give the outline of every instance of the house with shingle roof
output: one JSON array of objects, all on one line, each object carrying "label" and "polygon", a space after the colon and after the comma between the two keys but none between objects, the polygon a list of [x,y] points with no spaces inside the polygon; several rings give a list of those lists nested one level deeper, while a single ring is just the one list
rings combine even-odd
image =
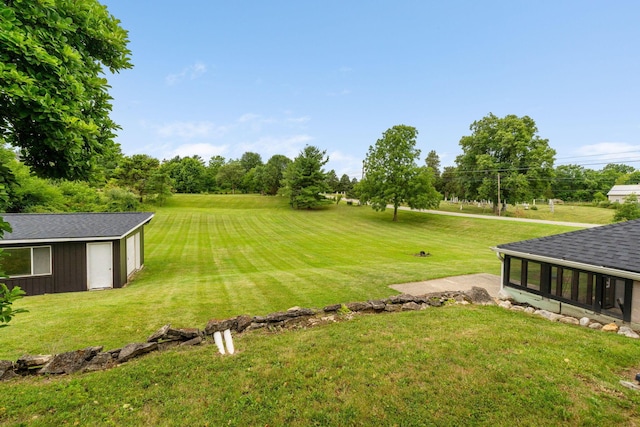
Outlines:
[{"label": "house with shingle roof", "polygon": [[614,185],[611,189],[607,194],[608,200],[611,202],[615,202],[624,203],[627,197],[633,194],[637,196],[640,200],[640,185]]},{"label": "house with shingle roof", "polygon": [[12,231],[6,232],[0,242],[3,255],[0,264],[7,278],[2,280],[9,288],[20,286],[28,295],[119,288],[127,284],[133,274],[144,267],[144,226],[150,222],[155,214],[146,212],[115,212],[111,213],[20,214],[0,214],[4,220],[10,224]]},{"label": "house with shingle roof", "polygon": [[511,296],[514,300],[559,313],[579,317],[585,316],[607,322],[629,323],[640,328],[640,219],[512,243],[502,244],[492,248],[502,259],[502,290]]}]

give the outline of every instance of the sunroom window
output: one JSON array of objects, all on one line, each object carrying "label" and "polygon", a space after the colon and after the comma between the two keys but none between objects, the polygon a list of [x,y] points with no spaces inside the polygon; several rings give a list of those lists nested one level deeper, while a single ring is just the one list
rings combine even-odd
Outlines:
[{"label": "sunroom window", "polygon": [[51,246],[42,246],[42,247],[8,248],[2,250],[2,255],[0,259],[0,265],[2,270],[7,276],[11,277],[51,275]]}]

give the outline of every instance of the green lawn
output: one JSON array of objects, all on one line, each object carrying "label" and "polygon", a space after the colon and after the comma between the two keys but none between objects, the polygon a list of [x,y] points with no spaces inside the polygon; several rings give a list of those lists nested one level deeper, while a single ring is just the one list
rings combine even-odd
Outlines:
[{"label": "green lawn", "polygon": [[[611,223],[615,213],[615,209],[610,209],[592,206],[588,204],[556,204],[552,213],[548,204],[538,204],[535,209],[526,209],[521,205],[508,205],[506,213],[501,214],[504,216],[534,219],[582,223],[601,224],[606,224]],[[451,212],[458,212],[485,215],[493,215],[492,209],[487,206],[466,203],[462,205],[462,209],[460,209],[461,204],[442,201],[440,205],[439,210]]]},{"label": "green lawn", "polygon": [[458,426],[462,425],[515,426],[565,425],[572,426],[635,426],[640,418],[640,393],[622,387],[618,380],[627,378],[639,368],[639,342],[624,337],[548,321],[494,307],[448,306],[424,311],[360,316],[352,320],[313,328],[276,333],[250,332],[235,337],[237,352],[234,356],[219,356],[213,345],[154,353],[108,371],[53,378],[27,378],[0,384],[0,425],[59,426],[63,425],[190,426],[426,426]]},{"label": "green lawn", "polygon": [[[367,207],[335,205],[316,211],[293,211],[283,198],[246,196],[176,195],[166,206],[158,210],[146,232],[145,268],[134,282],[124,289],[28,297],[17,304],[31,312],[17,316],[11,326],[0,333],[0,358],[14,359],[25,353],[56,353],[93,345],[105,345],[108,349],[144,339],[163,324],[170,323],[177,327],[203,327],[210,318],[223,318],[245,313],[255,315],[283,310],[293,306],[320,307],[329,304],[387,297],[396,293],[387,285],[455,275],[482,272],[499,273],[500,264],[490,246],[502,243],[570,230],[566,227],[455,218],[402,211],[397,224],[391,221],[391,210],[380,214]],[[426,258],[413,256],[422,250],[432,253]]]},{"label": "green lawn", "polygon": [[[255,331],[236,336],[237,355],[220,357],[213,345],[151,354],[108,371],[52,378],[27,378],[0,383],[0,425],[291,425],[298,426],[317,425],[636,425],[640,415],[640,395],[619,385],[640,369],[640,341],[549,321],[493,307],[448,306],[417,312],[359,316],[352,320],[309,329],[274,333]],[[366,207],[334,205],[318,211],[292,211],[283,199],[254,196],[180,196],[158,211],[146,231],[146,268],[130,286],[119,290],[36,296],[20,300],[16,306],[30,309],[0,331],[0,358],[15,359],[24,353],[54,353],[96,345],[112,348],[143,339],[167,322],[177,327],[203,327],[209,318],[223,318],[239,314],[265,314],[295,306],[314,307],[393,295],[389,284],[478,272],[499,273],[499,262],[489,247],[496,244],[571,230],[567,227],[399,212],[399,223],[391,222],[391,212],[377,213]],[[413,256],[422,249],[433,255],[426,258]]]}]

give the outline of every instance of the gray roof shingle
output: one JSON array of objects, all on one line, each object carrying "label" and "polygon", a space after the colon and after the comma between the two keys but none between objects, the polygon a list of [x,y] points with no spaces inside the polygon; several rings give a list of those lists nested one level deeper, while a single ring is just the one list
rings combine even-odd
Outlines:
[{"label": "gray roof shingle", "polygon": [[21,241],[85,240],[115,238],[122,238],[131,231],[148,222],[153,218],[154,214],[147,212],[115,212],[111,213],[76,213],[54,214],[18,214],[2,213],[0,216],[11,225],[13,231],[5,233],[0,241],[0,245]]},{"label": "gray roof shingle", "polygon": [[640,219],[602,226],[534,239],[499,245],[497,249],[503,249],[528,254],[543,256],[556,259],[582,263],[600,267],[604,267],[633,272],[640,273]]}]

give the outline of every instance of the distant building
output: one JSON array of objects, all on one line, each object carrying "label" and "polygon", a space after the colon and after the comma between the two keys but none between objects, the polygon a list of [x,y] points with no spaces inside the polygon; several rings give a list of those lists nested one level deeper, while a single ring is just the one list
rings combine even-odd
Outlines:
[{"label": "distant building", "polygon": [[611,190],[607,194],[609,202],[615,202],[624,203],[625,199],[632,194],[634,194],[640,198],[640,185],[614,185]]}]

